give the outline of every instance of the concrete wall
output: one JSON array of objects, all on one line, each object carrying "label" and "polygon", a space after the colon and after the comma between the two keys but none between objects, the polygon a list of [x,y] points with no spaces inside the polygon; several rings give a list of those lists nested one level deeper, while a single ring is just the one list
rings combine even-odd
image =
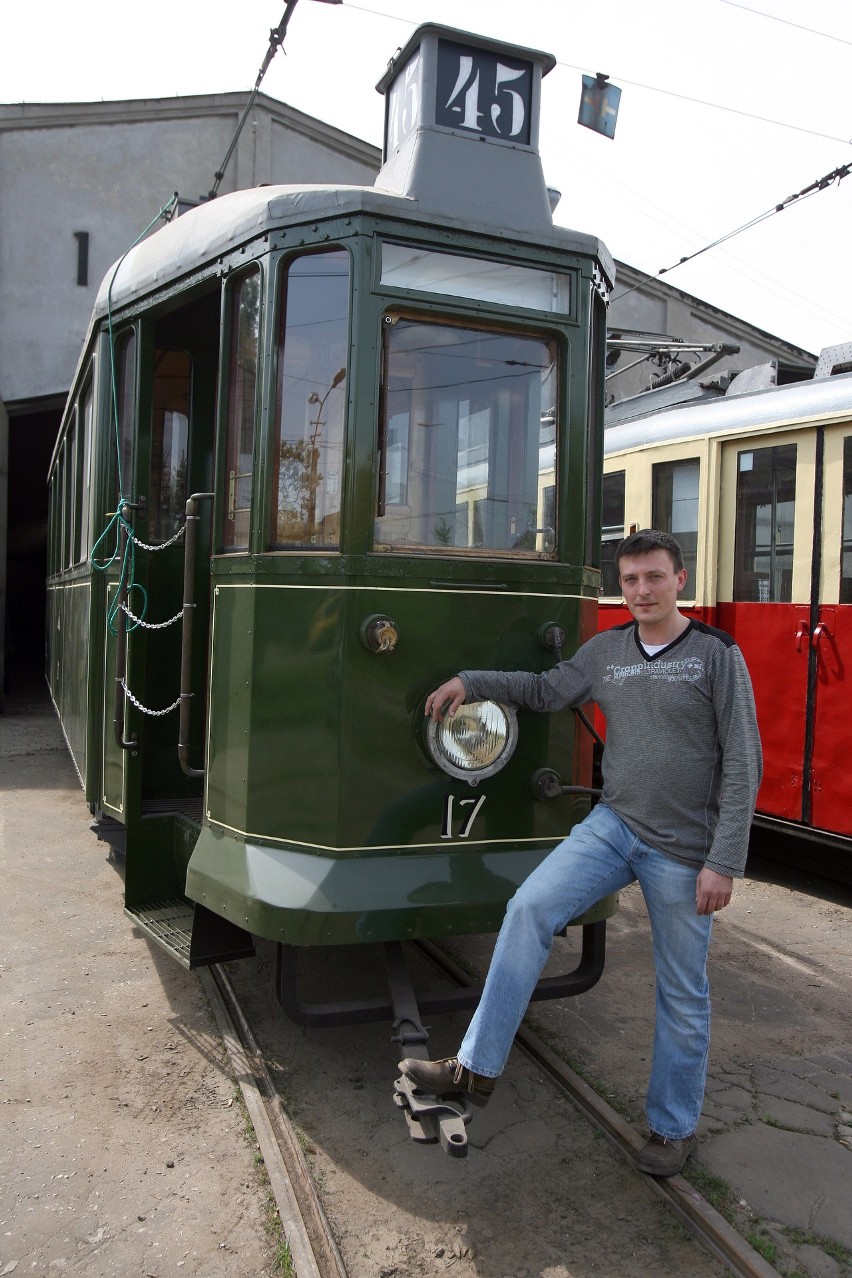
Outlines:
[{"label": "concrete wall", "polygon": [[[0,106],[0,395],[8,405],[68,391],[100,280],[175,191],[195,202],[211,189],[246,104],[245,93],[174,99],[81,104]],[[219,188],[220,193],[267,183],[333,182],[371,185],[381,162],[379,150],[260,94],[251,111]],[[89,233],[88,284],[77,284],[78,244],[74,232]]]},{"label": "concrete wall", "polygon": [[2,399],[0,399],[0,709],[3,709],[5,690],[6,576],[7,546],[8,473],[8,417]]},{"label": "concrete wall", "polygon": [[[728,343],[741,346],[739,354],[724,357],[701,377],[712,378],[724,370],[741,371],[776,359],[783,370],[804,369],[810,372],[817,362],[813,354],[786,342],[661,281],[650,279],[620,261],[608,321],[610,330],[628,329],[667,335],[685,342]],[[652,378],[660,376],[665,369],[653,362],[645,362],[628,371],[607,378],[607,402],[619,401],[639,393],[647,388]],[[615,372],[634,362],[638,356],[625,351],[609,373]],[[682,356],[685,362],[695,364],[706,356],[691,354]]]}]

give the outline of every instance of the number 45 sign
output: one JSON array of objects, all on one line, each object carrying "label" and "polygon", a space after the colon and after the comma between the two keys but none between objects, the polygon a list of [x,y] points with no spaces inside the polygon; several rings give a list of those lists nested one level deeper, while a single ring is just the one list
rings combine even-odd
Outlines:
[{"label": "number 45 sign", "polygon": [[531,63],[503,57],[485,49],[464,46],[444,40],[438,42],[436,124],[529,145],[530,139],[530,114],[533,67]]}]

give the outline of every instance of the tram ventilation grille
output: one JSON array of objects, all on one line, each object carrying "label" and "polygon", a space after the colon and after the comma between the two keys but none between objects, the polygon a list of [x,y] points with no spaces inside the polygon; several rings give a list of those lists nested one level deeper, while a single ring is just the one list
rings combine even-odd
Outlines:
[{"label": "tram ventilation grille", "polygon": [[181,898],[176,898],[153,902],[140,907],[128,907],[124,911],[139,927],[187,966],[190,960],[190,945],[193,921],[193,906]]}]

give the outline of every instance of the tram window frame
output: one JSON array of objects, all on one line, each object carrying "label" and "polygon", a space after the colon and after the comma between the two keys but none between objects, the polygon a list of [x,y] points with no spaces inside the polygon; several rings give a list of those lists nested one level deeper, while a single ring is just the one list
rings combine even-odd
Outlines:
[{"label": "tram window frame", "polygon": [[[246,553],[250,545],[254,498],[255,451],[258,437],[260,352],[263,321],[263,275],[259,264],[255,263],[228,280],[226,302],[228,323],[226,374],[226,424],[222,472],[224,477],[221,534],[223,554]],[[250,349],[239,345],[243,336],[251,337],[253,324],[253,367],[249,358],[240,363],[240,352],[250,356]],[[247,306],[243,307],[245,288],[251,282],[256,283],[256,293]],[[252,368],[250,403],[246,412],[249,387],[241,368]],[[236,507],[238,497],[246,504]],[[237,514],[245,517],[237,522]],[[244,538],[237,534],[244,530]]]},{"label": "tram window frame", "polygon": [[[792,601],[792,575],[795,547],[795,517],[798,453],[797,443],[738,449],[736,458],[737,472],[734,553],[733,602],[787,603]],[[763,517],[764,541],[757,540],[760,512],[769,510],[769,523]],[[791,494],[779,501],[779,491],[784,489],[782,470],[786,470],[787,487],[792,477]],[[782,519],[784,528],[789,528],[789,541],[779,541]],[[758,561],[766,560],[765,571],[758,570]],[[789,508],[779,515],[779,504]],[[754,480],[743,480],[746,475],[754,475]],[[759,502],[762,494],[768,501]],[[756,496],[757,501],[743,499]],[[754,511],[755,519],[748,519]]]},{"label": "tram window frame", "polygon": [[118,510],[119,498],[132,499],[133,485],[133,463],[136,414],[137,356],[138,342],[135,328],[131,327],[116,334],[114,338],[114,370],[117,419],[116,432],[118,455],[113,451],[113,507]]},{"label": "tram window frame", "polygon": [[[681,548],[684,566],[687,571],[687,588],[683,595],[684,599],[695,599],[697,595],[698,541],[699,536],[701,465],[700,457],[692,456],[655,463],[652,467],[652,528],[670,533],[678,542]],[[694,492],[677,494],[676,475],[694,477]],[[690,526],[684,526],[688,519]]]},{"label": "tram window frame", "polygon": [[852,603],[852,435],[847,435],[843,441],[842,504],[841,549],[840,564],[839,601],[842,605]]},{"label": "tram window frame", "polygon": [[379,288],[397,293],[410,292],[456,299],[462,302],[477,302],[557,316],[569,320],[576,320],[579,274],[574,269],[562,269],[543,263],[534,267],[524,263],[435,248],[425,248],[421,242],[406,242],[381,239],[377,270]]},{"label": "tram window frame", "polygon": [[[552,562],[558,558],[558,528],[541,523],[545,490],[558,483],[559,465],[555,424],[559,419],[564,362],[561,335],[536,326],[499,324],[477,316],[391,309],[382,316],[383,337],[378,480],[373,547],[375,552],[456,555]],[[518,345],[517,359],[497,358],[500,364],[540,369],[536,442],[531,437],[532,385],[523,387],[517,379],[531,375],[524,371],[503,376],[501,387],[493,374],[483,380],[470,376],[444,382],[445,373],[415,385],[426,360],[439,361],[443,352],[453,349],[451,335],[463,335],[472,366],[487,364],[489,356],[473,354],[473,345],[490,340],[540,345],[547,353],[547,362],[536,365],[522,358],[525,351]],[[409,422],[406,503],[399,505],[388,500],[388,421],[407,414]],[[471,485],[465,501],[459,501],[463,452],[484,448],[485,481]],[[417,389],[422,393],[425,409],[438,396],[430,411],[442,412],[441,393],[454,420],[436,418],[437,429],[427,439],[424,431],[414,432]],[[427,509],[439,485],[438,463],[444,455],[455,458],[443,481],[452,485],[441,508]],[[424,461],[413,461],[412,443],[419,435]],[[410,349],[391,346],[404,333],[410,333]],[[407,394],[407,408],[401,403],[395,412],[391,396]],[[411,465],[419,465],[420,485],[412,484]],[[542,468],[542,451],[551,453],[550,463]],[[504,429],[511,413],[512,436]],[[426,498],[421,504],[415,496],[421,489]],[[429,530],[426,536],[418,535],[418,525]],[[484,428],[488,438],[474,442]],[[427,344],[425,330],[431,330],[431,344]],[[465,446],[463,423],[469,435]],[[476,392],[488,382],[488,390]]]},{"label": "tram window frame", "polygon": [[78,531],[77,563],[87,562],[91,548],[91,503],[94,412],[94,386],[93,377],[90,371],[83,385],[78,402],[78,422],[82,432],[80,494],[80,523]]},{"label": "tram window frame", "polygon": [[[600,557],[601,579],[600,593],[602,597],[616,598],[622,595],[615,558],[615,550],[624,537],[626,505],[626,469],[603,473],[601,496],[601,546]],[[620,513],[620,519],[611,520],[607,517]]]},{"label": "tram window frame", "polygon": [[[340,550],[345,492],[346,439],[348,416],[353,267],[350,249],[335,243],[281,258],[276,289],[278,312],[275,379],[275,409],[271,435],[272,452],[269,473],[270,507],[266,550],[274,552],[336,551]],[[316,275],[317,264],[324,260],[329,268],[324,275]],[[296,334],[304,328],[310,340]],[[316,281],[330,281],[324,288]]]}]

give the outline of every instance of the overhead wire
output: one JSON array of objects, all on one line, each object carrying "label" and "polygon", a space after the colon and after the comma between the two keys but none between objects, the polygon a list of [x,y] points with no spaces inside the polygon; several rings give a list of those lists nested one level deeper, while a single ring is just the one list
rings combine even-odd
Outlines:
[{"label": "overhead wire", "polygon": [[661,268],[657,272],[613,297],[613,302],[621,299],[647,283],[649,279],[657,278],[715,248],[769,218],[783,211],[797,201],[806,199],[840,181],[852,172],[852,162],[839,166],[823,177],[816,180],[801,190],[787,197],[779,203],[692,253],[682,257],[670,266]]},{"label": "overhead wire", "polygon": [[723,3],[766,19],[787,25],[816,36],[847,45],[852,45],[852,40],[848,40],[830,33],[817,30],[774,14],[759,10],[738,2],[738,0],[718,0],[719,3]]}]

